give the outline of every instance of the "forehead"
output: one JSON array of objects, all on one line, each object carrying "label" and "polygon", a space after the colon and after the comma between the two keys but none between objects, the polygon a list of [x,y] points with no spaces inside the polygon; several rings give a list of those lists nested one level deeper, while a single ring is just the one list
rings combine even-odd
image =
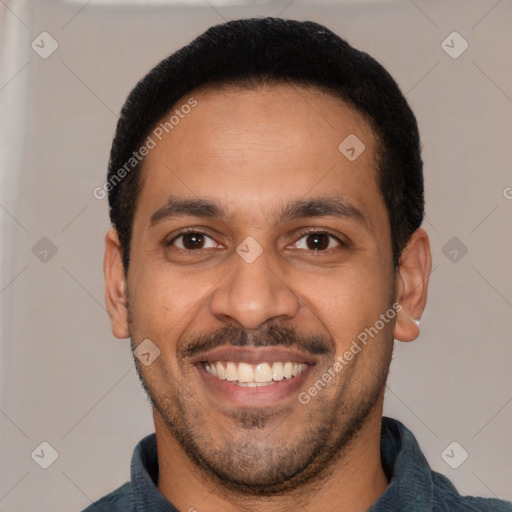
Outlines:
[{"label": "forehead", "polygon": [[[360,210],[384,208],[376,182],[376,139],[371,127],[360,114],[340,100],[314,87],[284,84],[275,84],[249,88],[222,88],[195,91],[176,104],[172,112],[162,118],[159,131],[150,133],[156,145],[146,157],[143,166],[143,186],[138,202],[142,210],[150,203],[153,208],[162,207],[170,195],[191,198],[221,198],[227,212],[250,208],[254,218],[263,216],[277,204],[282,207],[284,197],[295,200],[309,196],[343,196]],[[191,97],[196,103],[193,108],[182,108],[191,103]],[[155,211],[144,212],[150,218]],[[173,114],[173,123],[168,122]]]}]

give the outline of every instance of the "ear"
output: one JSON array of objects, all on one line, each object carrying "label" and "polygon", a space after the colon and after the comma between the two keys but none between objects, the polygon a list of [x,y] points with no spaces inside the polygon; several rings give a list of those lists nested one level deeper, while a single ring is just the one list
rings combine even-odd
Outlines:
[{"label": "ear", "polygon": [[117,230],[112,227],[107,233],[105,237],[104,275],[105,281],[105,299],[107,308],[111,321],[111,327],[113,335],[117,338],[122,339],[129,337],[126,278],[123,265],[122,256],[122,249]]},{"label": "ear", "polygon": [[413,233],[400,258],[400,264],[396,280],[397,300],[403,308],[397,314],[394,333],[395,339],[406,342],[415,340],[419,334],[419,327],[418,323],[426,306],[428,285],[432,262],[428,235],[424,229],[420,228]]}]

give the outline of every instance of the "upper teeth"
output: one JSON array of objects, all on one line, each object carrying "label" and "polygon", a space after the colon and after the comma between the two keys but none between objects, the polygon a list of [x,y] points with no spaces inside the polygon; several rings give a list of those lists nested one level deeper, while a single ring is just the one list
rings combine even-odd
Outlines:
[{"label": "upper teeth", "polygon": [[233,362],[224,362],[219,361],[215,362],[205,362],[204,365],[207,372],[222,380],[232,381],[238,383],[244,383],[257,385],[259,383],[269,383],[273,381],[279,381],[285,378],[289,379],[298,375],[305,371],[307,365],[302,363],[288,362],[261,363],[254,365],[242,362],[237,363]]}]

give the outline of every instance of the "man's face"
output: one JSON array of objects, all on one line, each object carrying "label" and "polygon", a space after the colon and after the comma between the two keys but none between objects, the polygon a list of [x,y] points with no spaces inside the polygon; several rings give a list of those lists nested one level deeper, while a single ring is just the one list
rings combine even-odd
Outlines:
[{"label": "man's face", "polygon": [[[370,125],[344,103],[313,88],[283,85],[247,90],[216,90],[192,95],[199,103],[151,150],[144,163],[144,181],[135,214],[127,282],[132,343],[135,348],[146,338],[156,345],[161,353],[149,367],[137,361],[141,379],[170,435],[192,460],[220,482],[248,493],[280,491],[294,487],[320,473],[359,430],[370,412],[380,406],[393,344],[393,321],[389,322],[347,363],[306,403],[302,397],[352,345],[360,333],[374,324],[394,303],[395,275],[392,264],[391,238],[387,212],[376,182],[376,141]],[[365,144],[365,149],[353,162],[337,147],[352,133]],[[209,202],[186,205],[178,201]]]}]

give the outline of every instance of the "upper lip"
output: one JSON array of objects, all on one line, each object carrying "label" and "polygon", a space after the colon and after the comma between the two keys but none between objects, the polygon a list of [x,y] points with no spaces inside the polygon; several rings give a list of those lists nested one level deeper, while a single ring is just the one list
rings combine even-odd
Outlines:
[{"label": "upper lip", "polygon": [[252,347],[248,346],[242,347],[225,346],[216,348],[212,350],[203,352],[193,357],[190,361],[194,364],[202,362],[227,361],[240,362],[245,362],[251,364],[255,364],[263,362],[293,362],[310,364],[311,365],[316,363],[316,358],[310,354],[304,353],[303,351],[290,349],[279,347]]}]

